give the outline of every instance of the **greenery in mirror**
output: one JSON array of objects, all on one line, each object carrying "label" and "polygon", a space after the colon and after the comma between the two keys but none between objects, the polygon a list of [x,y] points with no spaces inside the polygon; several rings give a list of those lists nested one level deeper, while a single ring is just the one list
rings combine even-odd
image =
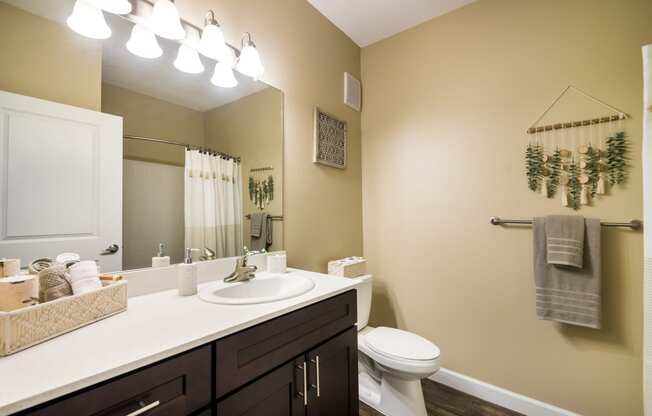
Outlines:
[{"label": "greenery in mirror", "polygon": [[625,132],[619,132],[614,135],[607,138],[607,151],[606,160],[609,184],[611,185],[624,183],[626,176],[625,170],[627,166],[627,141]]},{"label": "greenery in mirror", "polygon": [[529,189],[535,192],[539,189],[544,167],[543,154],[543,147],[537,143],[535,144],[529,144],[526,149],[525,157],[526,167],[526,172]]},{"label": "greenery in mirror", "polygon": [[561,154],[559,149],[556,149],[550,157],[548,162],[550,174],[549,174],[547,190],[547,197],[552,198],[556,193],[559,184],[561,172]]},{"label": "greenery in mirror", "polygon": [[269,205],[274,198],[274,180],[272,175],[269,175],[266,179],[260,180],[256,180],[253,176],[249,176],[248,187],[250,199],[256,207],[262,210],[268,205]]},{"label": "greenery in mirror", "polygon": [[573,158],[569,165],[569,181],[568,185],[569,189],[568,194],[568,200],[569,206],[575,210],[578,210],[580,206],[581,188],[581,184],[579,178],[580,173],[579,168],[577,164]]}]

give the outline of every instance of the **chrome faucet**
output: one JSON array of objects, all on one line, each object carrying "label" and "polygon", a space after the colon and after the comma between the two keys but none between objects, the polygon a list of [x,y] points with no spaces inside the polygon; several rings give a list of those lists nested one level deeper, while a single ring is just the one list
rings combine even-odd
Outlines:
[{"label": "chrome faucet", "polygon": [[222,280],[226,283],[232,283],[246,281],[253,279],[257,270],[257,266],[247,264],[249,256],[257,254],[261,254],[266,252],[265,249],[258,251],[249,251],[245,245],[244,250],[244,255],[236,263],[234,271],[230,275]]}]

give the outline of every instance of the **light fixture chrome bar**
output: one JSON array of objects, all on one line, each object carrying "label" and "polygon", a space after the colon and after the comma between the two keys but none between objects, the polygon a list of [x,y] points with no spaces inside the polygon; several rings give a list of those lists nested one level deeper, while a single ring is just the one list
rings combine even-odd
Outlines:
[{"label": "light fixture chrome bar", "polygon": [[[139,9],[138,4],[146,4],[148,8],[153,8],[154,2],[149,0],[132,0],[133,7],[131,13],[127,15],[115,15],[134,24],[139,23],[142,17],[137,14]],[[180,18],[182,25],[187,28],[190,28],[197,32],[199,38],[201,34],[203,29],[187,21],[182,18]],[[240,50],[226,42],[224,44],[234,52],[236,59],[240,54]],[[180,40],[178,41],[173,41],[180,45],[184,43],[184,40]],[[214,17],[214,12],[210,9],[207,15],[212,12]],[[214,61],[216,61],[210,58],[206,58]]]},{"label": "light fixture chrome bar", "polygon": [[[641,229],[643,225],[642,221],[638,220],[632,220],[628,222],[601,222],[602,227],[616,227],[629,228],[633,230],[637,230]],[[505,225],[510,224],[529,225],[533,225],[533,220],[524,220],[506,219],[502,219],[498,217],[491,217],[489,222],[493,225]]]}]

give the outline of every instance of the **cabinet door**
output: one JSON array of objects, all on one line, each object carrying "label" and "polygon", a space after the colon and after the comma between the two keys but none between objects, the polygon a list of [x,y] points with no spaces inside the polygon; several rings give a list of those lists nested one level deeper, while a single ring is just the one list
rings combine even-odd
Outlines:
[{"label": "cabinet door", "polygon": [[357,328],[354,326],[308,353],[309,376],[308,411],[308,416],[358,416],[358,383],[357,360]]},{"label": "cabinet door", "polygon": [[307,380],[307,365],[303,360],[303,356],[294,361],[284,365],[223,399],[217,402],[217,416],[305,416],[306,409],[303,396],[307,389],[304,384],[304,380]]}]

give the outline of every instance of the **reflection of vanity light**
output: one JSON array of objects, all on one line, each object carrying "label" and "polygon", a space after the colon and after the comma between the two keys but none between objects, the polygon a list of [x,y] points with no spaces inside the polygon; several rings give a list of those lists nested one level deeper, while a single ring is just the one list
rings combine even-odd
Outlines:
[{"label": "reflection of vanity light", "polygon": [[197,51],[186,45],[182,44],[179,48],[178,52],[177,57],[174,62],[174,67],[183,72],[192,74],[196,74],[200,73],[204,71],[204,67],[198,55]]},{"label": "reflection of vanity light", "polygon": [[86,0],[91,4],[107,12],[115,14],[122,15],[128,14],[132,11],[132,6],[129,0]]},{"label": "reflection of vanity light", "polygon": [[238,84],[233,72],[231,66],[223,62],[218,62],[215,67],[215,70],[210,82],[219,87],[226,88],[232,88],[237,86]]},{"label": "reflection of vanity light", "polygon": [[223,33],[216,19],[213,11],[209,10],[205,18],[205,26],[203,30],[199,44],[198,49],[201,54],[214,60],[221,61],[226,47]]},{"label": "reflection of vanity light", "polygon": [[156,34],[164,38],[175,40],[180,40],[185,38],[185,32],[181,24],[180,17],[177,9],[173,2],[169,0],[157,0],[154,4],[154,6],[150,21],[152,30]]},{"label": "reflection of vanity light", "polygon": [[[263,74],[264,68],[262,65],[259,54],[254,43],[251,38],[251,34],[247,32],[242,36],[242,49],[236,65],[236,70],[243,74],[251,77],[257,79]],[[244,40],[246,36],[248,39]]]},{"label": "reflection of vanity light", "polygon": [[133,54],[145,58],[150,59],[159,58],[162,54],[162,50],[157,41],[155,35],[141,24],[136,24],[133,28],[129,39],[125,47]]},{"label": "reflection of vanity light", "polygon": [[66,21],[67,25],[75,32],[86,37],[97,39],[106,39],[110,37],[112,32],[105,20],[103,13],[99,8],[95,7],[84,0],[77,0],[74,5],[73,12]]}]

